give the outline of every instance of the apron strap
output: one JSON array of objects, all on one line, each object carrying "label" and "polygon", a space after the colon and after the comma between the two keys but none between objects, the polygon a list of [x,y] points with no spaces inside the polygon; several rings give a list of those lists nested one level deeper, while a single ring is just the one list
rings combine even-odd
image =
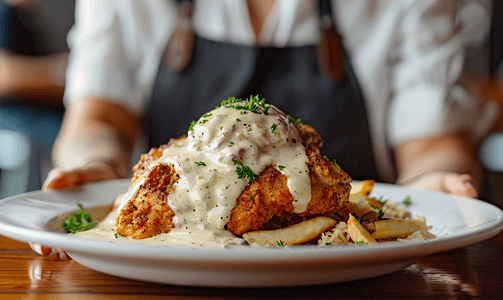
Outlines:
[{"label": "apron strap", "polygon": [[342,39],[335,26],[335,18],[332,12],[331,0],[319,0],[320,32],[320,40],[317,46],[317,54],[320,71],[326,78],[333,82],[338,83],[342,81],[345,77],[344,58],[344,49],[342,45]]},{"label": "apron strap", "polygon": [[194,31],[192,26],[193,0],[177,0],[178,4],[177,19],[177,23],[176,28],[168,43],[165,53],[165,58],[164,60],[168,69],[175,72],[181,72],[189,65],[191,60],[194,46]]}]

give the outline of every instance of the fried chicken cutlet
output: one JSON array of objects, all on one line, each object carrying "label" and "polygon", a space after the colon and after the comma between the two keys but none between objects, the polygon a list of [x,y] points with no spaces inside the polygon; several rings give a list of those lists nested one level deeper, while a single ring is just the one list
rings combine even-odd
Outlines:
[{"label": "fried chicken cutlet", "polygon": [[[257,155],[275,149],[277,143],[274,139],[275,127],[288,126],[285,132],[286,141],[293,147],[301,146],[305,170],[299,168],[299,173],[306,172],[305,176],[309,189],[308,200],[304,208],[299,211],[295,198],[299,198],[300,192],[292,192],[291,173],[288,177],[284,172],[285,167],[270,161],[259,174],[254,175],[249,167],[241,163],[246,161],[242,149],[236,151],[232,161],[237,165],[237,169],[243,171],[239,181],[228,180],[224,189],[214,188],[218,197],[225,198],[224,191],[239,185],[242,187],[232,202],[232,207],[222,207],[224,202],[214,202],[205,194],[193,197],[195,204],[182,209],[179,201],[175,208],[168,197],[173,191],[190,194],[192,185],[201,180],[216,181],[213,170],[201,172],[206,164],[202,161],[195,161],[189,164],[186,159],[177,163],[163,161],[165,150],[172,151],[177,150],[169,148],[195,144],[190,136],[172,140],[167,144],[150,150],[147,154],[143,154],[133,169],[134,175],[130,186],[133,196],[122,204],[116,221],[115,230],[118,234],[135,239],[147,238],[162,233],[167,233],[177,226],[181,228],[194,220],[180,220],[177,211],[198,210],[206,206],[209,213],[203,217],[211,218],[218,215],[223,228],[237,236],[252,230],[256,230],[275,217],[281,216],[288,219],[294,216],[306,217],[327,213],[342,208],[347,202],[351,187],[351,178],[334,163],[318,154],[317,150],[322,144],[322,139],[316,131],[308,125],[290,124],[281,118],[279,122],[268,126],[258,125],[257,134],[244,137],[255,142],[250,147],[257,145],[257,149],[250,153]],[[220,139],[216,138],[206,146],[221,149],[234,146],[234,142],[221,139],[244,133],[236,129],[242,124],[248,128],[253,128],[241,114],[237,125],[233,124],[226,129],[220,128],[223,132]],[[178,181],[189,170],[197,173],[185,181]],[[201,224],[196,224],[199,229],[205,228],[206,220],[200,217]],[[272,147],[261,142],[265,138],[272,141]],[[205,148],[196,143],[195,149]],[[207,131],[198,133],[203,136]],[[245,178],[245,185],[240,185]],[[294,169],[288,164],[286,168]],[[219,213],[226,210],[227,214]],[[285,115],[277,113],[280,117]],[[296,154],[291,157],[300,156]]]}]

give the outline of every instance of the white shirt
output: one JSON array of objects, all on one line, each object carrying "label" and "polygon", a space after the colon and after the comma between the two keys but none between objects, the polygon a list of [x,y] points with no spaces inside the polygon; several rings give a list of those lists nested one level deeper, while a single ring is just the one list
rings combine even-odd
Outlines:
[{"label": "white shirt", "polygon": [[[451,27],[448,20],[455,12],[449,9],[448,1],[430,0],[399,0],[393,1],[361,0],[357,1],[333,0],[337,23],[353,63],[365,97],[378,169],[385,180],[390,182],[394,180],[389,150],[407,139],[428,135],[434,135],[470,128],[474,120],[474,104],[461,89],[452,88],[463,68],[463,40],[460,34],[450,38]],[[167,0],[84,0],[76,2],[76,23],[68,38],[71,51],[66,83],[65,104],[87,96],[101,96],[121,103],[140,116],[145,112],[160,59],[176,23],[176,2]],[[249,45],[282,47],[315,44],[319,38],[317,1],[311,0],[277,0],[257,40],[252,29],[246,0],[196,0],[192,26],[199,35],[218,40]]]}]

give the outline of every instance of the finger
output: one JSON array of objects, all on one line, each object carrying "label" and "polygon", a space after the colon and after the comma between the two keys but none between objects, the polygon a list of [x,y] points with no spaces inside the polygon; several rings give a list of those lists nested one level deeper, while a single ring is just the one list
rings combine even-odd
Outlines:
[{"label": "finger", "polygon": [[474,198],[478,198],[478,193],[472,183],[472,176],[465,174],[461,175],[453,174],[449,174],[444,177],[443,182],[443,187],[445,191],[454,195],[467,197]]},{"label": "finger", "polygon": [[58,169],[54,169],[49,172],[48,176],[43,185],[42,190],[47,191],[53,189],[61,189],[70,187],[75,185],[79,180],[79,175],[76,170],[68,171],[63,171]]},{"label": "finger", "polygon": [[64,250],[63,250],[59,248],[51,248],[43,246],[40,244],[36,243],[32,243],[30,242],[29,244],[32,250],[37,253],[44,256],[51,258],[55,260],[69,260],[71,259]]},{"label": "finger", "polygon": [[55,169],[50,172],[47,179],[44,184],[43,188],[44,192],[53,189],[62,189],[72,187],[84,183],[108,180],[119,178],[113,168],[109,165],[103,162],[92,162],[80,168],[66,171]]}]

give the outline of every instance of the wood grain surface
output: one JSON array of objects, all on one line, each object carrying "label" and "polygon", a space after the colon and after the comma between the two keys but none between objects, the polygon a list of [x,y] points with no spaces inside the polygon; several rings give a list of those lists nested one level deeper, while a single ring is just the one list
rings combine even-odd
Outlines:
[{"label": "wood grain surface", "polygon": [[430,255],[417,263],[401,271],[376,278],[344,283],[304,287],[247,289],[239,288],[208,288],[182,287],[134,281],[101,273],[83,266],[73,260],[59,261],[40,256],[31,250],[28,244],[13,240],[0,235],[0,299],[222,299],[381,299],[385,298],[402,299],[420,298],[429,299],[503,299],[503,232],[497,236],[484,242],[457,250]]}]

